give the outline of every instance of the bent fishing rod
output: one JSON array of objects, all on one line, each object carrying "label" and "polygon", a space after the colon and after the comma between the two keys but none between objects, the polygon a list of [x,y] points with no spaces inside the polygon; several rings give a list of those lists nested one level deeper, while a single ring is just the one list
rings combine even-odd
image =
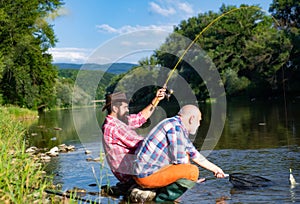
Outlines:
[{"label": "bent fishing rod", "polygon": [[[167,85],[173,74],[181,62],[188,51],[196,42],[203,34],[205,32],[213,25],[224,17],[230,14],[240,10],[247,9],[252,9],[264,11],[262,9],[256,6],[244,6],[242,7],[233,9],[224,13],[213,20],[203,29],[187,47],[184,51],[179,58],[177,62],[173,68],[169,73],[167,78],[164,84],[163,83],[163,88],[167,89]],[[158,105],[159,101],[160,100],[156,99],[154,105],[155,108]],[[271,16],[275,23],[279,26],[279,24],[277,20],[271,15]],[[172,93],[173,95],[173,90],[170,90],[169,93],[169,98]]]}]

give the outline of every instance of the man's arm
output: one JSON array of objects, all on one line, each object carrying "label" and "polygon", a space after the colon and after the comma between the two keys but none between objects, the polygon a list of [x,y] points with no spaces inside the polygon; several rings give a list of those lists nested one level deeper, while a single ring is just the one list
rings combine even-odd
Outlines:
[{"label": "man's arm", "polygon": [[206,159],[206,158],[201,155],[201,157],[199,158],[194,159],[193,161],[199,165],[200,166],[204,168],[213,172],[215,177],[220,178],[224,178],[225,176],[225,175],[222,169],[216,165]]},{"label": "man's arm", "polygon": [[158,105],[159,101],[163,100],[165,96],[166,89],[164,88],[162,88],[157,91],[156,96],[147,107],[144,108],[141,112],[144,118],[147,119],[151,116],[154,111],[156,106]]}]

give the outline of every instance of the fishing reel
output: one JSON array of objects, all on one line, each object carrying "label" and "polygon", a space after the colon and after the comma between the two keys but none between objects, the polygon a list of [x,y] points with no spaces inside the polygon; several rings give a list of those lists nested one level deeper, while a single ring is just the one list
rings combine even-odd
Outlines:
[{"label": "fishing reel", "polygon": [[[164,84],[163,88],[166,89],[165,94],[165,99],[166,97],[169,102],[171,95],[175,92],[171,89],[167,89],[165,85]],[[152,103],[153,107],[156,107],[158,105],[159,101],[157,98],[154,103],[153,105]]]},{"label": "fishing reel", "polygon": [[166,93],[165,97],[167,98],[168,102],[171,96],[174,92],[174,90],[172,89],[166,89]]},{"label": "fishing reel", "polygon": [[171,96],[174,92],[174,90],[172,89],[167,89],[167,84],[166,82],[163,86],[164,89],[166,89],[165,96],[167,98],[168,102]]}]

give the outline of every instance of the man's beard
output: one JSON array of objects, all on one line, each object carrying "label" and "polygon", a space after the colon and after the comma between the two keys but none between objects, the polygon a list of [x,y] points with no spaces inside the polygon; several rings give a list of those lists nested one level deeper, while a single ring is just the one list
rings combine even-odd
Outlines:
[{"label": "man's beard", "polygon": [[129,113],[126,113],[122,115],[118,113],[117,118],[118,116],[118,119],[126,124],[128,124],[128,116],[127,118],[128,114]]}]

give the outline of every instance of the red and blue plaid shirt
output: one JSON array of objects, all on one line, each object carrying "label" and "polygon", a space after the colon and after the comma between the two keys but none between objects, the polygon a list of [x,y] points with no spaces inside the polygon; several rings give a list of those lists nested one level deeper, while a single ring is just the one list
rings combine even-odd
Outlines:
[{"label": "red and blue plaid shirt", "polygon": [[135,151],[138,145],[144,138],[144,137],[138,135],[134,130],[142,125],[146,120],[141,113],[135,114],[130,114],[128,117],[128,125],[116,118],[109,115],[106,118],[102,127],[103,135],[103,143],[106,154],[106,158],[109,165],[113,174],[117,177],[119,181],[124,182],[128,181],[132,177],[133,173],[133,162],[135,159]]},{"label": "red and blue plaid shirt", "polygon": [[146,177],[154,173],[163,167],[170,164],[183,164],[189,162],[189,158],[192,159],[198,158],[201,156],[194,146],[191,141],[188,137],[189,135],[187,131],[184,127],[179,116],[174,116],[174,117],[166,119],[162,121],[155,127],[151,131],[137,150],[136,149],[137,158],[134,165],[134,171],[137,177],[141,178]]}]

